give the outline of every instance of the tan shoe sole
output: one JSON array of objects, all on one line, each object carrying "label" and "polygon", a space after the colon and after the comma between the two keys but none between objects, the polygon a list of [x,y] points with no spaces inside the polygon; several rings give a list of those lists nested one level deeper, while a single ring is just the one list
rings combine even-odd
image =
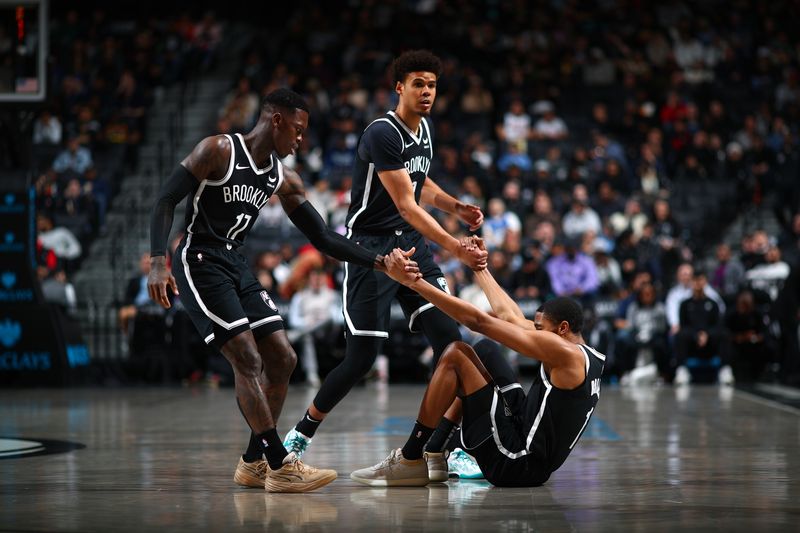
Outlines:
[{"label": "tan shoe sole", "polygon": [[278,493],[301,493],[313,491],[330,483],[337,478],[337,473],[332,470],[321,470],[318,478],[309,482],[301,482],[283,481],[272,477],[268,475],[265,482],[264,487],[267,492]]}]

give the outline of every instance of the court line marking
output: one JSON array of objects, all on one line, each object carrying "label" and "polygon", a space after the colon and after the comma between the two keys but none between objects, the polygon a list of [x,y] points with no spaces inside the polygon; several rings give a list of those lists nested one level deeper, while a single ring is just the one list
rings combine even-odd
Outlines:
[{"label": "court line marking", "polygon": [[752,393],[740,390],[734,390],[734,396],[740,396],[753,402],[767,405],[796,415],[800,415],[800,409],[780,403],[780,402],[759,396]]}]

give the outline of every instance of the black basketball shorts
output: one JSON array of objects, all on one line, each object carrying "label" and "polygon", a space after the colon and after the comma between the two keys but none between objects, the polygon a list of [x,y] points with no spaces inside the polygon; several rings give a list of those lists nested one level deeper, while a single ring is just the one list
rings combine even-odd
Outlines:
[{"label": "black basketball shorts", "polygon": [[[414,291],[398,283],[382,272],[345,262],[345,274],[343,292],[343,311],[346,324],[350,335],[388,338],[388,331],[391,303],[394,298],[398,300],[408,321],[409,330],[413,332],[421,331],[415,324],[420,315],[434,306]],[[416,231],[411,230],[384,235],[369,235],[353,232],[348,238],[377,253],[386,255],[396,248],[408,250],[415,246],[416,250],[412,258],[416,262],[425,280],[449,294],[449,289],[442,271],[434,261],[432,253],[423,236]]]},{"label": "black basketball shorts", "polygon": [[276,305],[251,272],[246,260],[239,252],[221,247],[193,246],[186,248],[183,242],[178,248],[173,259],[172,269],[180,294],[179,298],[188,312],[193,323],[205,342],[219,348],[229,340],[243,331],[252,330],[256,340],[283,328],[283,322]]},{"label": "black basketball shorts", "polygon": [[523,390],[519,383],[508,383],[503,386],[498,382],[493,382],[472,394],[462,398],[463,406],[461,446],[474,457],[486,479],[496,486],[537,486],[546,482],[550,475],[545,458],[539,449],[529,447],[526,421],[531,419],[528,413],[534,410],[531,399]]}]

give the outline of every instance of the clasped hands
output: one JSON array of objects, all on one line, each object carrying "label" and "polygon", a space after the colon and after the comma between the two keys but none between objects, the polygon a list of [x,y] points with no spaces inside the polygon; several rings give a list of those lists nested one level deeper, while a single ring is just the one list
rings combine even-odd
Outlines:
[{"label": "clasped hands", "polygon": [[[390,253],[383,257],[383,266],[387,275],[396,281],[408,287],[423,277],[417,263],[410,258],[416,251],[413,247],[406,251],[396,248]],[[478,271],[486,268],[488,255],[482,238],[475,236],[462,237],[459,242],[464,256],[470,258],[470,262],[464,261],[472,269]]]}]

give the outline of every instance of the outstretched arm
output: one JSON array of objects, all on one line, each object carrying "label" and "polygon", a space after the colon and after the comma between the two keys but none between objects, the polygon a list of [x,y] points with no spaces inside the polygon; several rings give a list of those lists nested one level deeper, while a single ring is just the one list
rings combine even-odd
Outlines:
[{"label": "outstretched arm", "polygon": [[421,194],[421,202],[451,214],[458,216],[463,222],[469,226],[470,231],[475,231],[483,224],[484,216],[479,207],[475,205],[465,204],[444,191],[430,177],[426,177]]},{"label": "outstretched arm", "polygon": [[566,361],[575,355],[575,346],[553,333],[527,329],[492,316],[482,311],[475,306],[435,287],[422,278],[417,273],[404,271],[404,265],[407,259],[402,251],[395,249],[387,258],[387,274],[392,278],[415,291],[446,314],[470,329],[480,333],[526,356],[536,359],[553,367],[563,367]]},{"label": "outstretched arm", "polygon": [[334,231],[328,227],[311,203],[307,201],[302,180],[298,174],[292,170],[284,167],[284,181],[279,190],[278,194],[284,210],[295,225],[309,240],[314,246],[324,253],[342,261],[351,262],[367,268],[372,268],[383,270],[383,256],[364,248]]},{"label": "outstretched arm", "polygon": [[[502,320],[513,323],[525,329],[535,329],[534,324],[526,318],[518,305],[497,282],[487,268],[474,272],[475,279],[487,297],[495,315]],[[474,247],[485,250],[484,240],[479,237],[472,236],[461,239],[461,245],[467,248]]]},{"label": "outstretched arm", "polygon": [[470,252],[461,246],[458,240],[445,231],[432,216],[416,203],[412,183],[406,170],[403,168],[395,170],[378,171],[379,178],[392,199],[402,218],[416,229],[424,236],[450,252],[471,268],[476,269],[485,267],[487,261],[488,253],[477,250]]}]

